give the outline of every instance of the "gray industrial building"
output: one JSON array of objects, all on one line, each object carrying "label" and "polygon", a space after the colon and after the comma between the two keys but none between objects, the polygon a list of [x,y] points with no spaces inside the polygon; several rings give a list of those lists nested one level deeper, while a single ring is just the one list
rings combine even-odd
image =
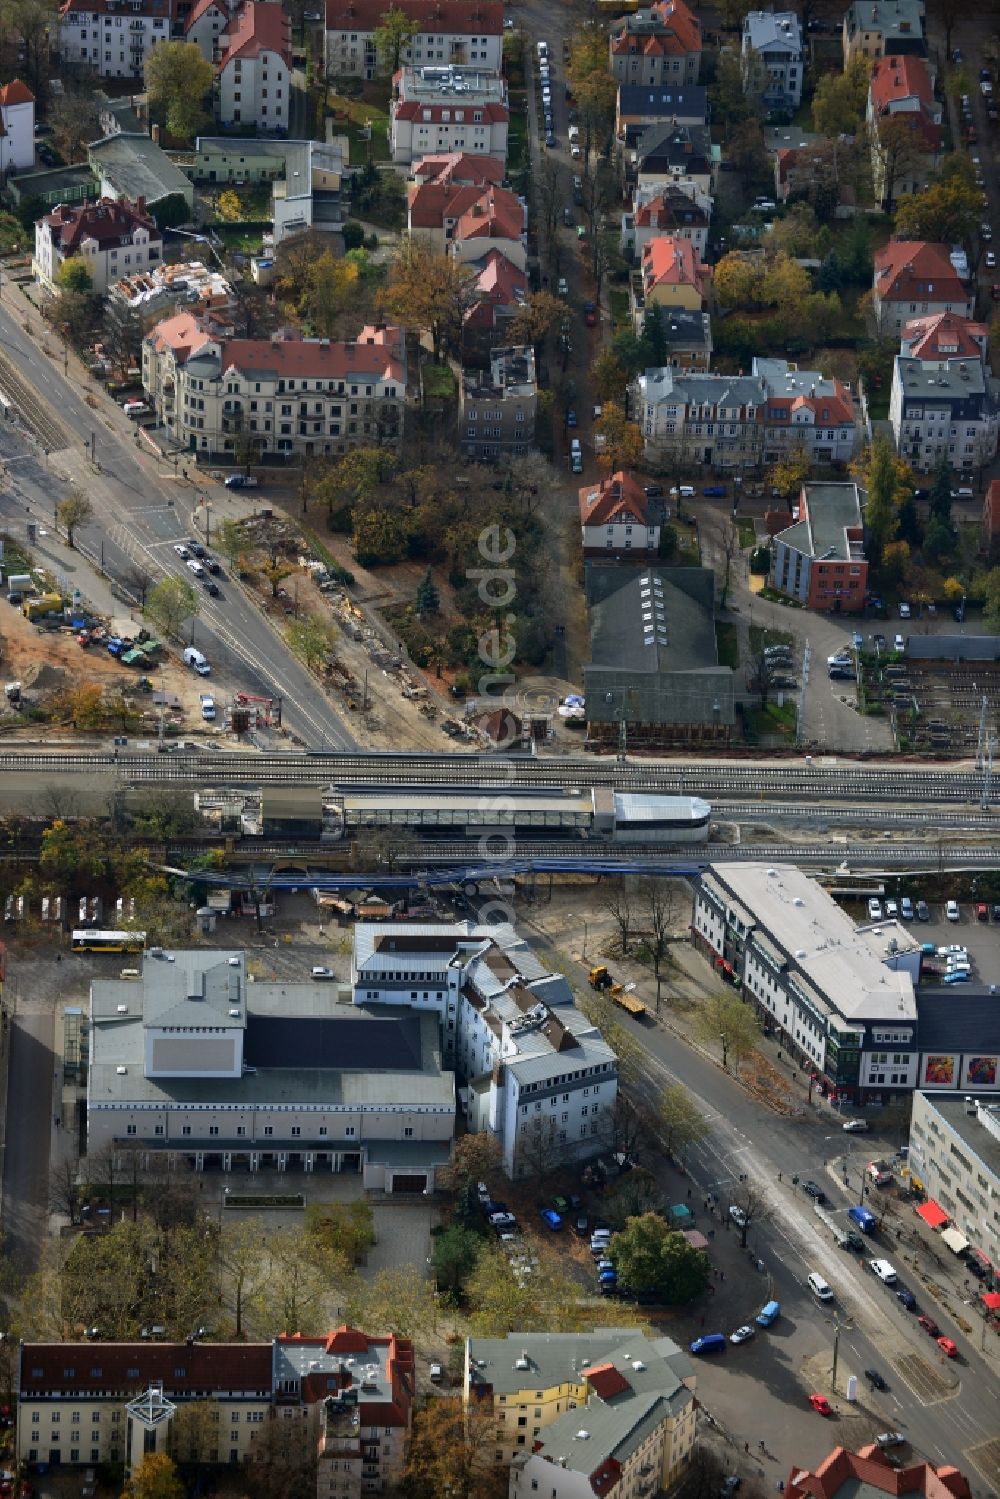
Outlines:
[{"label": "gray industrial building", "polygon": [[704,568],[668,568],[591,564],[586,567],[586,590],[590,617],[591,659],[584,669],[588,741],[595,746],[619,744],[624,737],[628,748],[667,748],[675,745],[727,743],[734,724],[734,682],[732,670],[719,664],[714,621],[714,572]]}]

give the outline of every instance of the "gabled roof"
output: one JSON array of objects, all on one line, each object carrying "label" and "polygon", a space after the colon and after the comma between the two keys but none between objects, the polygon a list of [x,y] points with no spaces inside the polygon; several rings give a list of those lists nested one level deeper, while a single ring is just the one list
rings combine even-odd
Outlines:
[{"label": "gabled roof", "polygon": [[230,15],[228,0],[196,0],[185,22],[185,32],[189,31],[198,20],[210,10],[216,9],[227,19]]},{"label": "gabled roof", "polygon": [[786,1493],[792,1499],[834,1499],[843,1491],[844,1497],[873,1492],[894,1496],[919,1495],[926,1499],[969,1499],[971,1488],[963,1474],[954,1466],[943,1464],[936,1468],[929,1462],[914,1463],[895,1469],[876,1445],[872,1444],[854,1453],[843,1447],[836,1447],[813,1472],[803,1468],[792,1468],[786,1487]]},{"label": "gabled roof", "polygon": [[492,327],[497,325],[497,311],[519,308],[527,301],[528,279],[526,273],[520,270],[498,249],[494,247],[489,249],[480,266],[475,288],[479,298],[465,315],[464,322],[472,327]]},{"label": "gabled roof", "polygon": [[460,185],[487,184],[500,185],[506,178],[506,168],[502,160],[489,156],[481,156],[460,151],[450,153],[428,154],[413,163],[411,167],[411,178],[419,182]]},{"label": "gabled roof", "polygon": [[[79,12],[99,14],[112,13],[122,14],[107,0],[63,0],[60,9],[60,16]],[[168,18],[172,21],[176,13],[176,0],[138,0],[138,11],[129,10],[130,19],[137,14],[144,17],[157,18]]]},{"label": "gabled roof", "polygon": [[398,327],[376,328],[368,326],[362,329],[354,342],[337,342],[315,339],[237,339],[229,341],[223,346],[221,364],[223,372],[234,369],[241,372],[260,371],[277,377],[343,379],[364,376],[405,383],[405,373],[401,358],[401,331]]},{"label": "gabled roof", "polygon": [[951,358],[983,358],[985,351],[989,330],[986,324],[977,322],[954,312],[947,311],[911,319],[904,326],[901,338],[901,352],[913,358],[927,361]]},{"label": "gabled roof", "polygon": [[50,238],[64,256],[72,255],[86,241],[96,242],[100,248],[118,245],[138,227],[148,230],[151,241],[159,241],[162,236],[141,199],[133,204],[124,199],[102,198],[95,202],[79,205],[59,205],[41,220],[48,229]]},{"label": "gabled roof", "polygon": [[655,195],[647,198],[635,207],[633,216],[636,227],[667,228],[686,225],[698,227],[707,226],[710,220],[710,210],[676,186],[665,182]]},{"label": "gabled roof", "polygon": [[484,234],[513,239],[519,238],[525,229],[523,205],[514,193],[487,183],[452,185],[435,180],[411,185],[408,190],[410,228],[440,229],[448,225],[454,225],[454,239],[464,239]]},{"label": "gabled roof", "polygon": [[177,363],[182,364],[192,355],[213,341],[212,335],[203,327],[197,315],[189,311],[184,311],[157,324],[149,336],[154,350],[159,353],[168,347],[172,350]]},{"label": "gabled roof", "polygon": [[525,210],[516,196],[507,190],[488,187],[475,198],[463,211],[454,229],[453,237],[457,242],[478,238],[519,240],[525,230]]},{"label": "gabled roof", "polygon": [[892,240],[874,255],[874,283],[876,292],[882,300],[898,301],[925,300],[938,301],[967,300],[969,294],[950,259],[948,245],[933,242]]},{"label": "gabled roof", "polygon": [[20,79],[15,79],[0,87],[0,107],[9,107],[22,104],[35,103],[35,97],[29,88]]},{"label": "gabled roof", "polygon": [[272,1344],[217,1344],[198,1341],[191,1343],[104,1342],[86,1343],[26,1343],[21,1346],[18,1388],[22,1397],[58,1393],[63,1396],[132,1397],[147,1389],[150,1383],[162,1381],[165,1395],[201,1398],[225,1392],[252,1394],[270,1398],[272,1391]]},{"label": "gabled roof", "polygon": [[661,236],[649,240],[644,247],[642,258],[642,274],[644,291],[647,295],[657,287],[689,286],[702,295],[710,272],[702,263],[691,241],[670,236]]},{"label": "gabled roof", "polygon": [[934,101],[933,88],[926,64],[922,58],[905,54],[890,54],[875,61],[872,70],[870,89],[873,101],[877,108],[887,108],[892,102],[912,97],[928,107],[932,107]]},{"label": "gabled roof", "polygon": [[220,71],[237,59],[257,58],[264,50],[279,55],[287,66],[291,67],[290,21],[282,5],[254,0],[248,0],[229,22],[221,38]]},{"label": "gabled roof", "polygon": [[632,475],[620,470],[603,479],[597,486],[589,485],[578,490],[578,501],[582,526],[603,526],[614,522],[624,523],[628,518],[643,526],[647,525],[648,504],[643,488]]},{"label": "gabled roof", "polygon": [[682,0],[660,0],[648,9],[641,9],[616,21],[612,26],[610,48],[613,56],[641,55],[646,56],[681,56],[702,50],[701,22]]},{"label": "gabled roof", "polygon": [[326,31],[372,32],[380,25],[387,9],[400,9],[410,20],[418,22],[420,34],[487,35],[501,36],[503,29],[503,4],[498,0],[476,0],[471,4],[466,0],[393,0],[390,8],[389,0],[326,0]]},{"label": "gabled roof", "polygon": [[[424,121],[429,114],[430,123],[447,123],[454,120],[455,110],[454,96],[446,96],[442,102],[436,102],[422,97],[409,99],[402,99],[393,105],[392,113],[394,119]],[[482,124],[501,123],[509,120],[509,110],[506,103],[493,101],[476,101],[473,106],[466,100],[466,110],[474,107],[477,113],[482,112]],[[447,113],[448,120],[443,119]]]}]

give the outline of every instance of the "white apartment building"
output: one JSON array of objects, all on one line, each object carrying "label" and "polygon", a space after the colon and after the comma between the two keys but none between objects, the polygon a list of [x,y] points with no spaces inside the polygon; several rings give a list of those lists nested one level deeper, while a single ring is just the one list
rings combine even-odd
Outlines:
[{"label": "white apartment building", "polygon": [[[996,1282],[1000,1275],[1000,1105],[974,1096],[984,1077],[995,1088],[998,1057],[995,1053],[977,1058],[978,1081],[967,1083],[972,1092],[939,1094],[918,1090],[913,1097],[908,1156],[909,1169],[932,1201],[936,1202],[951,1220],[949,1227],[967,1242],[967,1251]],[[991,1051],[981,1031],[966,1038],[975,1050]]]},{"label": "white apartment building", "polygon": [[565,977],[547,971],[511,928],[457,923],[359,923],[355,926],[352,978],[355,1005],[403,1005],[438,1018],[444,1063],[456,1069],[469,1130],[493,1132],[501,1146],[505,1171],[512,1177],[527,1175],[540,1150],[566,1160],[585,1158],[608,1147],[610,1118],[617,1095],[617,1058],[598,1031],[575,1007]]},{"label": "white apartment building", "polygon": [[980,469],[991,462],[997,455],[1000,426],[1000,384],[989,373],[980,358],[962,358],[926,361],[899,355],[894,359],[889,418],[898,452],[916,470],[928,474],[943,455],[955,470]]},{"label": "white apartment building", "polygon": [[35,99],[29,88],[18,78],[0,86],[0,181],[10,173],[31,171],[35,161]]},{"label": "white apartment building", "polygon": [[[498,74],[502,68],[503,5],[497,0],[394,0],[393,8],[401,10],[420,27],[409,47],[402,51],[400,62],[416,66],[457,64],[475,66]],[[385,0],[326,0],[326,63],[328,75],[360,76],[369,79],[386,70],[384,60],[378,56],[374,35],[387,9]]]},{"label": "white apartment building", "polygon": [[102,296],[123,276],[136,275],[157,267],[162,263],[162,236],[141,198],[133,204],[124,199],[101,198],[98,202],[76,206],[61,205],[35,223],[34,277],[49,290],[54,292],[61,267],[67,260],[78,259],[88,268],[93,292]]},{"label": "white apartment building", "polygon": [[185,21],[185,41],[198,45],[206,61],[214,63],[217,59],[223,33],[229,24],[232,11],[229,0],[196,0]]},{"label": "white apartment building", "polygon": [[393,162],[409,164],[427,155],[461,152],[477,156],[489,156],[506,163],[509,123],[509,110],[506,81],[499,75],[465,67],[427,68],[403,67],[397,75],[390,110],[390,152]]},{"label": "white apartment building", "polygon": [[358,445],[391,444],[401,440],[406,389],[406,353],[402,328],[365,326],[353,342],[311,339],[227,340],[213,333],[210,322],[185,312],[156,325],[143,344],[143,386],[159,418],[177,440],[192,451],[221,454],[234,453],[238,442],[247,442],[256,453],[301,454],[306,457],[339,455]]},{"label": "white apartment building", "polygon": [[61,57],[66,62],[86,67],[102,77],[142,78],[146,57],[153,47],[170,39],[177,9],[177,0],[63,0],[59,13],[58,45]]},{"label": "white apartment building", "polygon": [[643,435],[647,455],[656,463],[680,463],[684,470],[711,467],[722,469],[743,469],[760,466],[763,440],[762,412],[768,395],[763,380],[757,376],[731,376],[664,368],[646,370],[633,385],[633,408]]},{"label": "white apartment building", "polygon": [[750,82],[750,58],[755,54],[766,69],[767,79],[763,100],[769,109],[794,112],[801,100],[804,69],[803,41],[800,19],[794,11],[779,12],[752,10],[744,18],[742,38],[742,52],[745,82]]},{"label": "white apartment building", "polygon": [[87,1102],[87,1153],[107,1148],[144,1147],[168,1160],[185,1161],[197,1172],[212,1164],[226,1172],[297,1169],[360,1172],[365,1185],[388,1191],[423,1191],[433,1186],[434,1167],[448,1161],[455,1120],[454,1074],[442,1066],[437,1024],[421,1016],[380,1016],[337,1005],[335,988],[308,983],[247,984],[245,953],[200,949],[143,957],[140,980],[95,980],[90,995],[91,1049]]},{"label": "white apartment building", "polygon": [[218,90],[217,114],[223,126],[253,126],[257,132],[284,134],[288,126],[292,60],[289,19],[282,5],[269,0],[248,0],[231,20],[220,38],[217,80]]},{"label": "white apartment building", "polygon": [[916,1086],[919,1061],[916,1001],[911,973],[884,960],[889,946],[862,932],[827,893],[795,866],[752,864],[736,866],[716,864],[703,875],[696,886],[692,930],[694,946],[708,958],[723,979],[732,982],[778,1036],[782,1045],[812,1070],[821,1091],[860,1103],[875,1102]]},{"label": "white apartment building", "polygon": [[825,464],[849,462],[861,445],[862,433],[850,387],[836,377],[827,377],[817,370],[803,370],[796,364],[780,358],[755,357],[752,362],[752,373],[764,381],[767,399],[762,415],[764,426],[764,463],[774,463],[790,450],[803,447],[814,462]]}]

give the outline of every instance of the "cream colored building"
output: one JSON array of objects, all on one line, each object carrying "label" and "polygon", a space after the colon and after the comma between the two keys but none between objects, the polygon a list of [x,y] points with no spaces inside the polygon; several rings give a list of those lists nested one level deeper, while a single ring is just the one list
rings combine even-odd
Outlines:
[{"label": "cream colored building", "polygon": [[[512,1333],[505,1339],[467,1339],[464,1386],[465,1403],[491,1408],[495,1418],[495,1458],[510,1468],[510,1498],[540,1494],[622,1496],[637,1492],[633,1478],[642,1469],[651,1482],[650,1494],[672,1484],[691,1456],[696,1427],[695,1372],[688,1355],[668,1338],[652,1339],[628,1329],[607,1328],[579,1334]],[[618,1479],[609,1485],[607,1476],[620,1471]]]}]

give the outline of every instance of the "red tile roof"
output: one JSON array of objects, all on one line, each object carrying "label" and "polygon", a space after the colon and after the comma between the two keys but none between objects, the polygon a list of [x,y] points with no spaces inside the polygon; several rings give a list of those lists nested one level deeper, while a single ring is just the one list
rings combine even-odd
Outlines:
[{"label": "red tile roof", "polygon": [[35,97],[28,87],[20,79],[15,79],[0,88],[0,106],[6,107],[35,102]]},{"label": "red tile roof", "polygon": [[851,392],[839,379],[833,378],[834,390],[814,395],[800,394],[793,396],[769,391],[767,403],[767,425],[780,426],[791,423],[795,412],[809,408],[814,414],[814,428],[823,429],[850,424],[854,419],[854,404]]},{"label": "red tile roof", "polygon": [[598,1397],[605,1401],[632,1389],[630,1383],[611,1361],[598,1364],[581,1370],[582,1375]]},{"label": "red tile roof", "polygon": [[162,234],[145,208],[144,200],[140,198],[134,204],[125,199],[100,198],[97,202],[80,205],[59,205],[43,219],[53,243],[57,245],[64,256],[73,254],[84,240],[95,240],[101,248],[119,244],[138,227],[148,229],[151,243],[162,241]]},{"label": "red tile roof", "polygon": [[465,0],[327,0],[326,15],[326,31],[373,32],[380,24],[389,8],[402,10],[409,19],[419,22],[420,34],[485,35],[501,36],[503,29],[503,4],[498,0],[479,0],[471,5]]},{"label": "red tile roof", "polygon": [[500,747],[505,747],[520,741],[522,733],[522,721],[508,708],[497,708],[488,713],[481,715],[473,720],[475,727],[492,743]]},{"label": "red tile roof", "polygon": [[235,339],[227,342],[222,351],[222,371],[233,369],[241,371],[258,370],[286,378],[348,379],[354,377],[376,378],[405,385],[405,370],[400,358],[402,334],[399,327],[377,328],[366,326],[359,334],[357,340],[348,343],[309,339]]},{"label": "red tile roof", "polygon": [[20,1351],[19,1391],[23,1396],[88,1391],[100,1396],[132,1396],[146,1389],[152,1381],[163,1382],[165,1394],[199,1396],[225,1391],[257,1393],[270,1398],[272,1390],[272,1344],[154,1343],[86,1343],[78,1344],[56,1343],[24,1344]]},{"label": "red tile roof", "polygon": [[793,1468],[785,1488],[787,1499],[832,1499],[848,1484],[853,1494],[861,1484],[897,1498],[906,1495],[922,1495],[926,1499],[970,1499],[971,1491],[969,1483],[957,1468],[946,1464],[936,1468],[930,1463],[917,1463],[895,1470],[877,1446],[870,1445],[855,1453],[841,1447],[835,1448],[815,1471]]},{"label": "red tile roof", "polygon": [[483,213],[487,213],[490,203],[497,205],[501,214],[520,219],[520,227],[512,237],[517,237],[523,227],[524,211],[515,195],[507,190],[496,188],[487,183],[453,185],[436,181],[411,184],[408,190],[410,228],[438,229],[458,222],[478,204],[483,205]]},{"label": "red tile roof", "polygon": [[876,294],[884,301],[921,301],[946,302],[956,300],[968,301],[969,293],[951,262],[947,245],[933,242],[892,240],[874,256]]},{"label": "red tile roof", "polygon": [[[404,120],[418,120],[426,122],[428,114],[430,123],[454,123],[455,101],[453,96],[441,104],[421,99],[401,100],[393,106],[393,117]],[[509,111],[507,105],[499,102],[485,102],[465,106],[469,109],[474,108],[477,113],[482,112],[482,124],[488,124],[509,121]],[[444,122],[445,113],[450,118]]]},{"label": "red tile roof", "polygon": [[905,55],[889,55],[875,61],[872,70],[870,89],[873,102],[877,109],[887,108],[891,103],[913,97],[930,109],[934,101],[933,88],[926,64],[920,57]]},{"label": "red tile roof", "polygon": [[291,67],[290,21],[282,5],[274,3],[262,3],[258,0],[248,0],[230,21],[220,39],[220,70],[237,59],[256,58],[264,51],[276,53]]},{"label": "red tile roof", "polygon": [[455,226],[453,238],[458,241],[480,238],[520,240],[526,229],[524,206],[513,193],[503,189],[489,187],[466,207]]},{"label": "red tile roof", "polygon": [[642,259],[642,275],[645,294],[659,286],[691,285],[702,297],[710,271],[702,264],[691,241],[668,236],[652,238],[644,247]]},{"label": "red tile roof", "polygon": [[521,271],[498,249],[492,247],[487,253],[484,265],[474,286],[480,297],[465,315],[464,321],[467,326],[489,328],[498,326],[497,313],[522,306],[527,299],[528,280],[525,272]]},{"label": "red tile roof", "polygon": [[624,523],[630,519],[643,526],[647,526],[647,501],[643,488],[636,479],[624,471],[618,471],[603,479],[598,486],[588,485],[578,490],[578,501],[581,521],[584,526],[602,526],[612,523]]},{"label": "red tile roof", "polygon": [[949,357],[982,359],[989,333],[988,326],[953,312],[947,311],[908,320],[902,329],[902,340],[908,344],[907,356],[923,360],[937,360]]},{"label": "red tile roof", "polygon": [[207,12],[213,8],[217,9],[224,16],[228,18],[230,14],[229,6],[226,0],[197,0],[185,22],[185,32],[189,31],[194,24]]},{"label": "red tile roof", "polygon": [[700,22],[683,0],[661,0],[651,7],[652,14],[662,27],[655,35],[644,32],[634,33],[629,30],[630,17],[624,17],[612,26],[611,52],[616,56],[639,54],[646,56],[680,56],[702,51],[702,39]]},{"label": "red tile roof", "polygon": [[453,185],[491,184],[500,185],[507,176],[504,163],[498,158],[476,155],[460,151],[449,153],[429,154],[414,162],[411,167],[411,177],[424,182],[449,183]]}]

